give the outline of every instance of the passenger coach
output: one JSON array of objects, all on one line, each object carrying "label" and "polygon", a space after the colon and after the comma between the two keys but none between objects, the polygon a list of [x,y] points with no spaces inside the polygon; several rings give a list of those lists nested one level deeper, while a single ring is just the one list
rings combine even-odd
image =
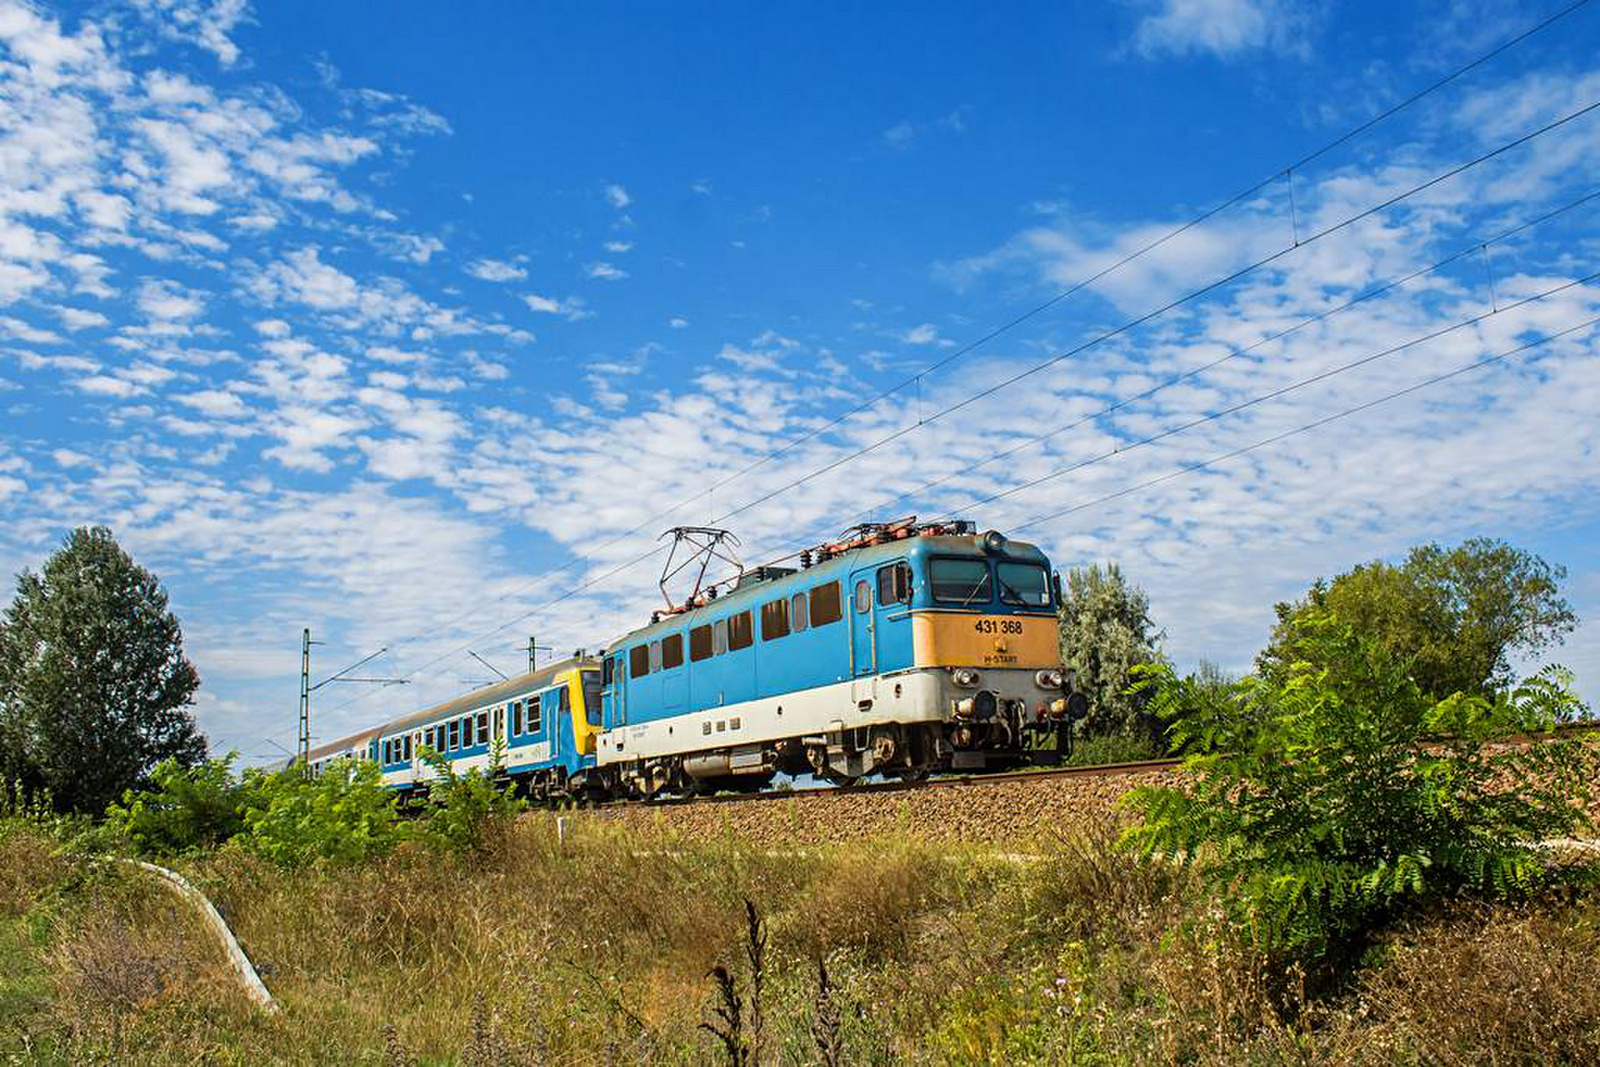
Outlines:
[{"label": "passenger coach", "polygon": [[760,788],[777,773],[811,773],[842,784],[873,773],[911,778],[942,769],[983,770],[1059,759],[1067,726],[1086,706],[1062,666],[1056,612],[1059,588],[1040,549],[962,524],[917,527],[907,524],[871,528],[858,539],[802,555],[799,569],[770,567],[744,572],[720,598],[715,586],[689,609],[657,620],[618,641],[605,651],[598,767],[610,788],[643,795],[695,789]]},{"label": "passenger coach", "polygon": [[489,767],[496,742],[504,746],[501,773],[518,782],[530,796],[541,799],[581,794],[595,784],[590,780],[600,719],[600,664],[596,659],[580,656],[530,672],[390,722],[369,738],[366,756],[380,765],[385,785],[402,790],[413,789],[439,774],[425,757],[424,748],[440,754],[456,773]]}]

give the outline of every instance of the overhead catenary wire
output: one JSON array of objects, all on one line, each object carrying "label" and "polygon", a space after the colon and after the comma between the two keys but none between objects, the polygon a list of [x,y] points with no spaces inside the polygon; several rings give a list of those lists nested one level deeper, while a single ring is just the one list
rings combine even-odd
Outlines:
[{"label": "overhead catenary wire", "polygon": [[[1184,382],[1192,380],[1223,364],[1290,336],[1306,328],[1341,314],[1419,278],[1427,276],[1584,205],[1600,199],[1600,190],[1596,190],[1490,237],[1475,242],[1436,262],[1371,287],[1348,300],[1301,320],[1293,325],[1266,335],[1249,345],[1230,349],[1227,353],[1210,361],[1167,378],[1140,392],[1120,399],[1101,408],[966,465],[960,469],[879,501],[857,513],[855,518],[865,518],[942,485],[1084,425],[1099,420]],[[1498,299],[1491,287],[1490,304],[1498,309]]]},{"label": "overhead catenary wire", "polygon": [[[1453,166],[1405,190],[1312,233],[1295,246],[1287,246],[1185,294],[967,396],[911,424],[860,447],[710,520],[711,525],[720,524],[901,438],[921,427],[965,408],[1035,374],[1243,278],[1303,248],[1342,231],[1438,185],[1600,109],[1599,99]],[[402,676],[408,679],[437,664],[465,652],[471,645],[501,632],[659,554],[666,549],[658,546],[570,589],[489,630],[474,635],[466,644],[438,655]],[[334,713],[369,697],[363,694],[334,707]],[[553,573],[581,562],[581,556]]]},{"label": "overhead catenary wire", "polygon": [[1375,352],[1209,413],[1173,427],[1087,458],[1004,490],[965,502],[959,511],[985,506],[1086,468],[1223,418],[1456,332],[1476,326],[1506,313],[1600,279],[1600,272],[1593,272],[1585,276],[1554,286],[1539,293],[1429,332],[1397,345]]},{"label": "overhead catenary wire", "polygon": [[[1512,36],[1280,168],[1149,241],[953,351],[910,376],[826,422],[761,455],[755,461],[590,548],[591,553],[602,551],[776,459],[840,425],[845,421],[914,383],[920,387],[921,379],[980,348],[1049,310],[1068,298],[1261,192],[1283,177],[1301,169],[1410,108],[1587,6],[1590,0],[1576,0],[1543,17]],[[490,599],[489,603],[500,603],[535,587],[540,582],[592,558],[582,554]],[[482,610],[483,602],[479,601],[429,632],[453,626]]]},{"label": "overhead catenary wire", "polygon": [[1010,532],[1015,533],[1128,496],[1152,487],[1208,468],[1260,449],[1453,379],[1504,361],[1512,357],[1600,324],[1600,317],[1593,317],[1575,325],[1505,351],[1422,380],[1406,387],[1262,439],[1258,441],[1182,467],[1176,470],[1068,507],[1049,512],[1008,528]]}]

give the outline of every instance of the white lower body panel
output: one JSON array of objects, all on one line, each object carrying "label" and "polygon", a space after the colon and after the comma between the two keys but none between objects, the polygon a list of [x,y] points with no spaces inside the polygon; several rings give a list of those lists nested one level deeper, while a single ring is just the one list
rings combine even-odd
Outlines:
[{"label": "white lower body panel", "polygon": [[[706,750],[765,743],[857,727],[897,723],[948,722],[952,700],[971,691],[952,689],[947,671],[937,668],[862,678],[674,716],[640,724],[628,724],[599,734],[596,759],[601,767],[643,759],[687,754]],[[1025,683],[1032,695],[1032,672],[1017,671],[1014,682]]]}]

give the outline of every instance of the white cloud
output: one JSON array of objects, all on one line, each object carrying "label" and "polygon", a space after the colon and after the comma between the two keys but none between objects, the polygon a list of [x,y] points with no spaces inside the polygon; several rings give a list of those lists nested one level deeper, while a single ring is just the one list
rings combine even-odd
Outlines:
[{"label": "white cloud", "polygon": [[607,241],[603,246],[606,251],[619,254],[631,251],[634,246],[632,242],[622,241]]},{"label": "white cloud", "polygon": [[231,66],[238,61],[240,51],[230,36],[240,23],[249,19],[249,5],[247,0],[133,0],[135,8],[145,15],[169,37],[188,41],[213,54],[223,66]]},{"label": "white cloud", "polygon": [[668,320],[668,326],[673,329],[680,329],[688,327],[691,323],[686,318],[680,317],[674,317]]},{"label": "white cloud", "polygon": [[200,294],[170,281],[160,280],[147,280],[140,288],[137,299],[141,310],[150,320],[163,322],[191,320],[204,311],[205,303]]},{"label": "white cloud", "polygon": [[591,264],[587,267],[585,272],[588,278],[609,281],[616,281],[628,277],[628,273],[610,263],[601,261]]},{"label": "white cloud", "polygon": [[243,416],[248,410],[237,394],[220,390],[203,390],[197,392],[180,395],[175,398],[178,402],[195,409],[206,415],[222,418]]},{"label": "white cloud", "polygon": [[1227,59],[1246,51],[1270,47],[1303,56],[1309,49],[1305,34],[1309,31],[1307,12],[1296,0],[1156,0],[1153,11],[1142,18],[1134,30],[1132,48],[1145,58],[1206,53]]},{"label": "white cloud", "polygon": [[83,309],[68,307],[57,307],[52,309],[62,321],[68,330],[74,331],[94,327],[103,327],[109,325],[110,321],[106,316],[98,312]]},{"label": "white cloud", "polygon": [[604,190],[604,195],[607,201],[615,208],[619,210],[626,208],[632,203],[632,199],[626,190],[619,184],[612,183],[606,186]]},{"label": "white cloud", "polygon": [[593,316],[593,312],[587,311],[581,298],[569,297],[564,300],[555,299],[537,294],[524,294],[522,299],[531,311],[540,313],[561,315],[571,321],[580,321]]},{"label": "white cloud", "polygon": [[508,262],[487,258],[481,258],[467,265],[465,269],[467,273],[479,279],[491,282],[504,282],[522,280],[528,276],[525,269]]},{"label": "white cloud", "polygon": [[940,339],[938,327],[925,323],[908,330],[902,335],[902,339],[909,344],[925,345],[938,343]]}]

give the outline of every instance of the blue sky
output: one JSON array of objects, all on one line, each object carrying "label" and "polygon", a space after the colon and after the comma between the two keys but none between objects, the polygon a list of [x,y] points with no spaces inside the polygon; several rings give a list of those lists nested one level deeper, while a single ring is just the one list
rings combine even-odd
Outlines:
[{"label": "blue sky", "polygon": [[[300,627],[314,629],[320,675],[387,644],[373,672],[414,678],[405,689],[323,691],[315,731],[325,739],[484,679],[465,647],[511,671],[530,630],[561,650],[595,646],[642,620],[657,599],[655,537],[665,526],[727,518],[751,561],[783,553],[867,517],[960,512],[986,526],[1026,529],[1061,564],[1116,560],[1149,592],[1174,658],[1244,668],[1269,629],[1272,603],[1354,563],[1431,539],[1500,535],[1567,566],[1579,614],[1600,617],[1596,331],[1586,327],[1487,368],[1180,478],[1151,480],[1600,315],[1597,265],[1600,177],[1600,111],[1585,115],[1329,235],[1303,240],[1600,99],[1600,8],[1591,4],[1293,173],[1277,181],[969,353],[964,347],[1538,22],[1560,5],[1515,3],[1309,5],[1280,0],[1190,0],[1016,7],[980,19],[969,6],[367,5],[168,0],[50,6],[0,2],[0,569],[36,566],[73,524],[102,521],[167,582],[204,681],[197,714],[215,744],[257,759],[293,742]],[[1440,336],[1142,446],[1135,443],[1442,329]],[[1557,653],[1600,696],[1600,628],[1590,622]],[[1052,364],[1056,356],[1278,252],[1246,276]],[[1277,340],[1272,335],[1481,243],[1486,248]],[[971,501],[1067,472],[978,507]]]}]

